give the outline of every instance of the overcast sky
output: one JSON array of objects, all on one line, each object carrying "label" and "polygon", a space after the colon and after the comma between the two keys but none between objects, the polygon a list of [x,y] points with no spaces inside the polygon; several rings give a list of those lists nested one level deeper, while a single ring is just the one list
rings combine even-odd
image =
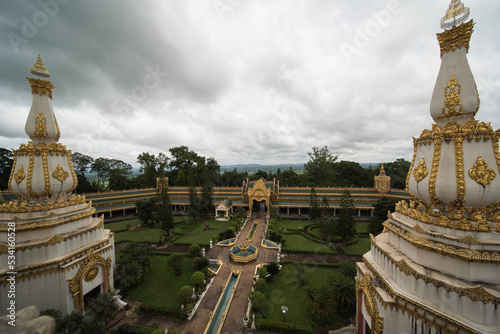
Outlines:
[{"label": "overcast sky", "polygon": [[[61,131],[60,142],[72,150],[95,157],[117,158],[135,165],[138,153],[168,153],[168,148],[184,145],[206,157],[214,157],[221,165],[240,163],[305,163],[312,148],[326,146],[342,160],[362,162],[389,162],[399,158],[412,159],[412,139],[433,123],[429,113],[429,104],[440,64],[439,47],[435,34],[441,31],[440,22],[451,0],[354,0],[243,0],[167,0],[149,1],[46,0],[40,1],[2,1],[0,5],[0,147],[17,148],[28,140],[23,128],[31,106],[31,92],[26,77],[39,51],[54,83],[53,106]],[[496,130],[500,125],[500,0],[464,0],[475,22],[468,59],[478,87],[482,104],[476,119],[491,123]]]}]

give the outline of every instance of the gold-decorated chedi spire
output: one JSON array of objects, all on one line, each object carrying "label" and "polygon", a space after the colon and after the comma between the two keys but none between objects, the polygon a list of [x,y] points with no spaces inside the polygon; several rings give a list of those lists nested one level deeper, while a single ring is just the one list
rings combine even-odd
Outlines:
[{"label": "gold-decorated chedi spire", "polygon": [[475,82],[467,60],[467,54],[474,23],[473,20],[463,23],[468,16],[469,10],[458,0],[452,0],[450,7],[442,22],[444,28],[452,27],[437,35],[441,49],[441,67],[434,89],[430,109],[434,122],[431,130],[424,130],[419,138],[414,138],[414,154],[410,172],[407,178],[407,187],[416,198],[432,205],[450,209],[454,207],[491,207],[500,200],[500,158],[498,141],[500,134],[499,130],[494,132],[490,124],[474,120],[479,107],[479,98]]},{"label": "gold-decorated chedi spire", "polygon": [[452,28],[441,33],[436,34],[440,45],[442,62],[432,97],[430,109],[431,115],[436,122],[441,127],[453,121],[462,125],[469,120],[474,118],[479,108],[480,103],[476,85],[474,78],[469,66],[466,54],[469,48],[469,44],[474,24],[473,19],[466,23],[461,23],[466,20],[469,14],[469,8],[465,7],[460,0],[452,0],[450,7],[442,21],[442,28]]},{"label": "gold-decorated chedi spire", "polygon": [[[72,192],[76,188],[77,180],[71,161],[71,152],[64,146],[56,142],[60,139],[60,131],[52,106],[52,93],[54,86],[51,81],[35,78],[27,78],[33,95],[31,108],[25,126],[25,131],[31,140],[27,144],[22,144],[18,150],[14,150],[14,163],[9,182],[9,189],[22,198],[33,198],[60,195]],[[38,53],[38,58],[31,70],[32,74],[44,77],[51,77]]]}]

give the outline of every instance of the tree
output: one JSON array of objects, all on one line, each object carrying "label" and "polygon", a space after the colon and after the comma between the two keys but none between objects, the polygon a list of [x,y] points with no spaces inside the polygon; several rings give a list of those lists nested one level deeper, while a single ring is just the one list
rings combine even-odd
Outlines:
[{"label": "tree", "polygon": [[82,154],[78,152],[74,152],[71,156],[72,161],[75,172],[78,175],[84,175],[89,169],[94,160],[93,158],[87,155]]},{"label": "tree", "polygon": [[349,277],[342,275],[337,275],[332,278],[330,282],[330,286],[332,287],[334,300],[338,307],[339,312],[344,316],[348,316],[352,315],[355,311],[356,300],[355,283],[354,276]]},{"label": "tree", "polygon": [[314,188],[315,187],[311,187],[310,194],[310,201],[309,205],[310,205],[309,213],[309,217],[314,220],[316,220],[320,218],[321,214],[321,209],[320,209],[318,197]]},{"label": "tree", "polygon": [[260,314],[263,318],[267,317],[269,313],[269,306],[267,302],[266,298],[262,292],[258,291],[255,291],[250,298],[252,304],[252,308],[253,310],[256,314]]},{"label": "tree", "polygon": [[313,147],[313,152],[308,152],[310,159],[304,166],[305,171],[313,185],[326,187],[327,186],[335,186],[337,181],[338,174],[334,167],[334,164],[338,157],[331,154],[329,151],[327,146],[322,147],[324,148]]},{"label": "tree", "polygon": [[164,184],[159,187],[157,194],[156,207],[156,217],[162,229],[167,233],[167,237],[171,236],[170,235],[170,231],[174,226],[174,220],[172,212],[172,207],[169,194],[168,193],[168,185]]},{"label": "tree", "polygon": [[182,272],[183,265],[184,259],[182,255],[178,254],[171,254],[167,259],[167,266],[174,270],[174,271],[176,275],[180,275]]},{"label": "tree", "polygon": [[261,267],[258,269],[258,273],[259,277],[265,279],[268,273],[267,268],[265,267]]},{"label": "tree", "polygon": [[119,308],[116,302],[116,293],[109,291],[96,297],[97,298],[92,299],[88,306],[86,307],[86,311],[100,322],[106,325],[109,320],[113,319],[115,315]]},{"label": "tree", "polygon": [[191,186],[188,191],[189,201],[188,216],[194,220],[196,221],[200,218],[201,214],[201,202],[199,197],[197,193],[197,190],[195,186]]},{"label": "tree", "polygon": [[120,262],[117,266],[115,272],[116,277],[120,284],[123,290],[128,290],[136,286],[140,281],[142,277],[142,269],[140,265],[136,262]]},{"label": "tree", "polygon": [[268,264],[267,269],[268,273],[271,275],[271,279],[278,275],[280,268],[279,270],[279,266],[276,262],[272,262]]},{"label": "tree", "polygon": [[87,316],[82,313],[73,311],[72,313],[65,316],[61,321],[56,324],[56,333],[61,334],[73,334],[77,333],[82,334],[104,334],[106,331],[106,326],[99,321],[95,318],[91,316]]},{"label": "tree", "polygon": [[187,286],[183,286],[179,291],[179,296],[185,305],[191,298],[192,294],[192,289],[190,286],[186,285]]},{"label": "tree", "polygon": [[356,221],[354,217],[354,207],[352,198],[350,192],[346,189],[342,194],[340,205],[340,209],[338,211],[338,218],[335,222],[335,231],[342,241],[346,241],[346,240],[355,236],[356,232]]},{"label": "tree", "polygon": [[4,148],[0,148],[0,191],[7,189],[9,188],[8,183],[10,176],[13,164],[13,152]]},{"label": "tree", "polygon": [[368,224],[369,232],[374,235],[378,235],[383,231],[383,227],[382,223],[387,220],[387,215],[388,211],[392,212],[395,210],[395,206],[399,199],[396,199],[384,196],[378,200],[374,207],[373,213],[373,217]]},{"label": "tree", "polygon": [[109,177],[113,169],[122,169],[126,171],[131,171],[133,167],[129,164],[117,159],[113,159],[105,158],[100,157],[100,158],[95,159],[92,163],[90,167],[92,172],[97,173],[97,179],[98,191],[104,190],[105,188],[106,181]]},{"label": "tree", "polygon": [[300,180],[298,174],[291,169],[285,169],[278,177],[278,178],[280,182],[280,186],[285,187],[295,187],[300,185]]},{"label": "tree", "polygon": [[154,199],[150,199],[145,201],[139,201],[141,200],[136,201],[136,211],[135,216],[146,226],[153,226],[154,222],[155,212],[157,208],[156,205],[156,200]]},{"label": "tree", "polygon": [[307,307],[309,311],[310,316],[314,322],[316,322],[321,325],[322,325],[329,321],[335,312],[336,308],[335,309],[336,304],[333,296],[333,292],[330,286],[326,285],[327,286],[323,286],[315,288],[305,288],[307,295],[305,302]]},{"label": "tree", "polygon": [[147,188],[156,186],[156,179],[165,175],[167,167],[168,167],[169,159],[165,154],[161,152],[156,156],[153,154],[149,154],[149,152],[144,152],[137,156],[137,162],[141,165],[140,170],[143,174],[138,179],[139,186]]},{"label": "tree", "polygon": [[368,173],[359,163],[350,161],[341,161],[334,164],[334,168],[338,176],[336,185],[340,187],[373,187],[373,176],[370,177],[371,173]]},{"label": "tree", "polygon": [[205,275],[200,271],[198,271],[194,273],[193,274],[191,277],[191,283],[195,286],[196,290],[199,290],[205,279]]},{"label": "tree", "polygon": [[255,291],[262,291],[264,290],[266,286],[266,282],[265,279],[259,277],[256,281],[255,284]]},{"label": "tree", "polygon": [[200,257],[201,255],[201,249],[199,245],[195,243],[194,243],[190,245],[188,251],[189,255],[194,258],[196,257]]},{"label": "tree", "polygon": [[328,199],[326,195],[324,195],[323,198],[321,208],[321,216],[324,217],[330,217],[330,211],[329,206]]},{"label": "tree", "polygon": [[131,189],[131,181],[129,177],[130,177],[132,173],[122,168],[115,168],[110,171],[109,178],[109,182],[108,186],[109,190],[124,190]]}]

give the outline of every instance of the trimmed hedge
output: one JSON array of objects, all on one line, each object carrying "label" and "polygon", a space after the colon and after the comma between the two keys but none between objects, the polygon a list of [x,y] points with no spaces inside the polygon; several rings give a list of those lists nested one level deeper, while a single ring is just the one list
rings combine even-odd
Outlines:
[{"label": "trimmed hedge", "polygon": [[308,327],[300,326],[282,322],[277,322],[269,320],[264,320],[260,321],[256,321],[258,330],[269,331],[286,334],[312,334],[312,329]]},{"label": "trimmed hedge", "polygon": [[288,265],[299,264],[312,267],[319,267],[334,268],[338,268],[338,263],[325,263],[309,262],[305,262],[289,260],[283,260],[279,263],[283,265]]},{"label": "trimmed hedge", "polygon": [[128,330],[134,330],[134,334],[151,334],[152,332],[157,330],[157,329],[145,326],[142,326],[134,324],[123,324],[118,327],[117,334],[127,334],[131,332]]},{"label": "trimmed hedge", "polygon": [[151,304],[142,303],[137,309],[138,314],[145,314],[155,316],[161,316],[183,320],[187,319],[187,315],[185,311],[179,308],[175,307],[168,307],[163,305]]},{"label": "trimmed hedge", "polygon": [[184,256],[188,256],[189,255],[188,253],[176,252],[168,252],[158,251],[154,251],[153,254],[159,256],[169,256],[173,254],[179,254]]}]

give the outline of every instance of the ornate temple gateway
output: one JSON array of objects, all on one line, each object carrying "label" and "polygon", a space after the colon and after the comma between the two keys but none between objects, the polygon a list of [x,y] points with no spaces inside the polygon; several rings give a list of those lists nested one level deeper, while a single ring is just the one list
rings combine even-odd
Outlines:
[{"label": "ornate temple gateway", "polygon": [[470,11],[458,0],[453,0],[442,22],[443,33],[438,34],[442,61],[430,107],[431,115],[435,122],[430,130],[424,130],[419,138],[414,138],[414,154],[406,185],[413,200],[398,202],[395,213],[389,213],[384,232],[376,237],[371,236],[371,251],[363,255],[363,262],[357,264],[357,319],[358,333],[500,333],[500,157],[499,146],[500,130],[493,131],[489,123],[480,122],[474,118],[479,108],[479,99],[474,79],[466,57],[474,24],[472,20],[465,22]]},{"label": "ornate temple gateway", "polygon": [[[75,311],[84,311],[84,297],[101,293],[113,288],[114,242],[113,233],[103,229],[103,218],[92,218],[95,210],[85,197],[71,193],[77,185],[77,179],[71,160],[71,151],[59,143],[60,131],[52,107],[52,92],[55,86],[49,81],[36,78],[27,78],[33,94],[32,106],[27,119],[25,130],[31,141],[14,151],[14,161],[9,183],[10,190],[19,198],[0,205],[0,315],[8,313],[8,307],[14,303],[16,310],[35,304],[40,311],[49,308],[59,309],[65,314]],[[39,55],[30,73],[46,78],[50,76]]]}]

